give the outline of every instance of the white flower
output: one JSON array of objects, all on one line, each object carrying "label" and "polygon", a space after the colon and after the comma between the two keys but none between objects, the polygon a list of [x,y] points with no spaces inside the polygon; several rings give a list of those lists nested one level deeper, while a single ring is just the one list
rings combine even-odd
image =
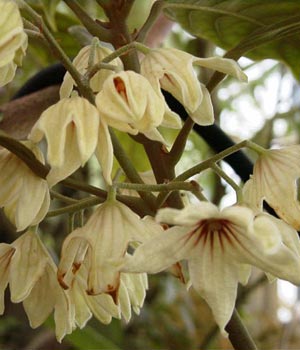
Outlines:
[{"label": "white flower", "polygon": [[14,77],[17,65],[21,65],[23,56],[27,47],[27,36],[24,31],[22,19],[18,7],[14,1],[6,0],[1,0],[0,3],[0,87],[11,81]]},{"label": "white flower", "polygon": [[253,208],[258,210],[262,210],[262,205],[264,200],[274,209],[278,216],[298,230],[300,229],[300,204],[298,198],[298,188],[297,181],[300,176],[300,146],[296,145],[280,149],[274,149],[268,150],[259,156],[254,166],[253,174],[250,179],[246,183],[243,190],[244,198],[245,202]]},{"label": "white flower", "polygon": [[195,123],[202,125],[211,125],[214,121],[213,109],[209,92],[204,85],[200,83],[194,70],[192,65],[197,65],[219,71],[223,73],[232,75],[237,78],[243,81],[247,81],[247,77],[241,70],[234,60],[226,59],[217,57],[207,58],[199,58],[180,50],[172,48],[161,48],[150,51],[144,58],[141,63],[141,74],[147,78],[157,93],[161,94],[161,88],[172,94],[186,109]]},{"label": "white flower", "polygon": [[75,310],[75,321],[77,325],[81,328],[83,328],[92,316],[96,317],[99,321],[105,324],[109,324],[113,317],[120,319],[121,315],[120,312],[120,307],[115,304],[111,296],[104,293],[96,295],[90,295],[86,293],[87,287],[87,276],[88,274],[87,261],[80,266],[77,273],[70,276],[72,280],[70,287],[67,291],[71,301],[74,306]]},{"label": "white flower", "polygon": [[118,298],[118,291],[120,283],[120,276],[119,267],[127,250],[128,244],[132,241],[140,241],[144,235],[151,231],[155,230],[154,226],[141,219],[125,205],[115,200],[110,199],[98,207],[84,226],[72,232],[65,240],[62,248],[61,259],[58,270],[58,278],[62,286],[67,289],[71,286],[73,276],[85,261],[88,270],[87,281],[87,293],[90,295],[97,295],[101,293],[107,293],[111,295],[116,303]]},{"label": "white flower", "polygon": [[165,269],[178,261],[187,259],[191,284],[209,304],[219,327],[225,333],[224,328],[231,316],[234,308],[238,282],[245,284],[249,277],[251,264],[280,278],[288,280],[296,284],[300,284],[300,255],[298,233],[283,222],[279,224],[266,214],[255,217],[254,213],[248,208],[237,206],[227,208],[221,211],[211,203],[202,202],[198,205],[191,205],[181,210],[171,209],[163,209],[158,212],[157,220],[178,226],[174,226],[163,233],[160,237],[156,236],[138,247],[133,256],[127,260],[121,271],[156,273]]},{"label": "white flower", "polygon": [[22,302],[32,328],[40,326],[48,317],[54,308],[54,315],[56,335],[59,342],[66,334],[71,333],[75,326],[74,319],[74,310],[66,293],[60,286],[56,278],[56,266],[37,234],[32,231],[27,231],[11,244],[0,244],[0,298],[1,302],[0,307],[0,313],[4,313],[4,292],[9,282],[11,301],[15,303]]},{"label": "white flower", "polygon": [[[1,185],[0,190],[0,207],[4,207],[5,214],[8,218],[16,227],[18,231],[24,230],[30,225],[35,225],[42,221],[48,211],[50,204],[50,196],[47,181],[39,177],[32,172],[25,163],[12,153],[5,149],[0,149],[0,169],[6,169],[0,172],[0,181]],[[33,152],[39,161],[44,162],[43,156],[39,149],[32,143],[28,141],[22,143]]]},{"label": "white flower", "polygon": [[11,258],[15,251],[15,250],[11,245],[3,243],[1,243],[0,246],[0,314],[1,316],[4,312],[5,305],[4,302],[4,293],[7,286],[9,282],[9,278],[10,264]]},{"label": "white flower", "polygon": [[44,111],[34,126],[29,137],[33,141],[37,143],[44,137],[47,139],[47,160],[52,167],[47,177],[50,186],[54,185],[68,176],[87,162],[95,150],[97,145],[99,132],[99,114],[96,108],[84,98],[78,96],[74,96],[70,98],[64,98]]},{"label": "white flower", "polygon": [[153,89],[148,80],[141,75],[132,71],[123,71],[109,76],[103,85],[102,90],[96,95],[96,104],[100,114],[106,124],[119,130],[125,132],[135,135],[140,132],[152,140],[163,141],[162,137],[156,129],[159,126],[163,123],[166,105],[164,99]]},{"label": "white flower", "polygon": [[[80,74],[84,75],[87,71],[88,65],[91,53],[91,45],[83,47],[74,59],[73,64]],[[113,71],[105,69],[101,69],[91,78],[90,83],[91,89],[95,92],[99,92],[102,88],[103,84],[107,77],[114,73]],[[67,72],[64,77],[60,90],[60,97],[65,98],[70,96],[73,89],[76,84],[75,83],[69,72]],[[94,55],[94,59],[93,64],[96,64],[102,61],[106,56],[110,55],[113,51],[105,47],[101,46],[96,46],[93,53]],[[110,62],[110,64],[114,65],[120,68],[120,69],[124,67],[119,57]]]}]

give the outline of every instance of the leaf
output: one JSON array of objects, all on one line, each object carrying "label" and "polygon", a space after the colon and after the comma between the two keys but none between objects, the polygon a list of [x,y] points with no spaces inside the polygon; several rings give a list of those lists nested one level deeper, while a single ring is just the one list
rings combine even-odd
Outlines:
[{"label": "leaf", "polygon": [[237,59],[243,55],[253,59],[261,59],[270,58],[278,60],[288,65],[297,79],[300,77],[300,43],[299,39],[300,29],[300,0],[254,0],[165,0],[165,14],[173,20],[179,22],[185,30],[194,35],[212,41],[217,45],[229,51],[225,56]]}]

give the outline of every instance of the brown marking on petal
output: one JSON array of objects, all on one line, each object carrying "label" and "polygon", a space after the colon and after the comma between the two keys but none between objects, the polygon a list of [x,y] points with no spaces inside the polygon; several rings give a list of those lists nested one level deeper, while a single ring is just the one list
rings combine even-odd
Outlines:
[{"label": "brown marking on petal", "polygon": [[176,262],[178,263],[173,264],[171,268],[171,271],[172,275],[179,279],[184,285],[186,282],[182,269],[182,264],[181,266],[180,262]]},{"label": "brown marking on petal", "polygon": [[87,294],[91,296],[95,296],[96,295],[101,293],[96,293],[94,289],[93,290],[93,286],[91,289],[87,289],[86,292]]},{"label": "brown marking on petal", "polygon": [[113,79],[114,84],[118,94],[121,95],[122,98],[126,100],[127,104],[128,103],[128,99],[126,89],[126,87],[123,80],[119,77],[117,77]]},{"label": "brown marking on petal", "polygon": [[164,75],[164,79],[165,77],[169,82],[170,84],[175,85],[172,78],[169,74],[165,73]]},{"label": "brown marking on petal", "polygon": [[119,288],[116,288],[110,291],[107,291],[107,295],[108,293],[112,298],[115,304],[118,305],[118,294],[119,294],[118,292]]},{"label": "brown marking on petal", "polygon": [[162,230],[167,230],[169,227],[169,225],[164,223],[160,224],[160,226],[164,229]]},{"label": "brown marking on petal", "polygon": [[79,269],[81,265],[81,263],[78,263],[74,262],[72,266],[72,273],[75,274]]},{"label": "brown marking on petal", "polygon": [[64,278],[66,274],[65,272],[61,273],[57,272],[57,279],[61,287],[66,290],[69,289],[69,286],[65,283]]}]

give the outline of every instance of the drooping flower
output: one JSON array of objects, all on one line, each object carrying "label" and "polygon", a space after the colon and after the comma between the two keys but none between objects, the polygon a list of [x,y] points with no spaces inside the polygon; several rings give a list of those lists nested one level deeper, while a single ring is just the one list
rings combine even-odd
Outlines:
[{"label": "drooping flower", "polygon": [[[1,185],[0,192],[0,207],[4,208],[5,213],[8,218],[16,227],[18,231],[24,230],[30,225],[35,225],[42,221],[48,211],[50,204],[50,196],[47,181],[39,177],[32,172],[24,162],[12,153],[5,149],[0,149],[0,168],[6,170],[0,172],[0,181]],[[26,141],[22,143],[33,152],[38,160],[44,163],[43,155],[37,147],[30,141]]]},{"label": "drooping flower", "polygon": [[120,281],[120,276],[119,267],[127,250],[128,246],[131,241],[141,241],[144,235],[148,235],[148,231],[154,232],[157,227],[141,219],[125,205],[115,200],[110,199],[98,207],[84,226],[73,231],[65,240],[63,244],[60,263],[58,269],[58,278],[62,286],[67,289],[71,286],[72,277],[84,262],[87,264],[88,273],[87,276],[87,293],[90,295],[97,295],[103,293],[111,294],[116,303]]},{"label": "drooping flower", "polygon": [[51,167],[51,169],[47,177],[48,182],[51,187],[71,174],[81,166],[83,166],[91,156],[95,150],[97,145],[99,132],[99,114],[96,108],[87,99],[77,96],[73,96],[61,100],[44,111],[34,126],[29,137],[34,142],[39,143],[44,136],[47,142],[47,160]]},{"label": "drooping flower", "polygon": [[24,31],[22,19],[18,7],[14,1],[6,0],[1,0],[0,3],[0,87],[10,82],[14,77],[17,66],[21,65],[23,56],[27,47],[27,36]]},{"label": "drooping flower", "polygon": [[300,229],[300,203],[298,197],[298,188],[297,181],[300,176],[300,146],[296,145],[278,149],[267,150],[260,155],[254,166],[253,174],[250,179],[246,183],[243,190],[245,203],[258,210],[262,210],[262,206],[264,200],[274,209],[278,216],[298,230]]},{"label": "drooping flower", "polygon": [[161,95],[161,88],[172,94],[186,109],[195,123],[202,125],[211,125],[214,121],[213,109],[209,92],[204,85],[200,83],[194,70],[192,65],[197,65],[219,71],[220,72],[231,75],[243,81],[247,81],[247,77],[241,70],[234,60],[217,57],[207,58],[199,58],[180,50],[173,48],[158,48],[150,51],[144,58],[141,63],[141,74],[147,78],[157,93]]},{"label": "drooping flower", "polygon": [[[74,59],[73,64],[80,74],[84,75],[87,71],[91,53],[91,44],[82,48]],[[100,69],[90,80],[90,86],[94,93],[99,92],[102,88],[103,84],[107,77],[114,73],[113,71],[105,69]],[[69,72],[67,72],[64,77],[62,84],[60,88],[60,97],[63,98],[70,97],[72,91],[75,85],[76,85],[74,81]],[[98,45],[93,48],[93,60],[92,64],[96,64],[102,61],[106,57],[112,53],[111,49]],[[109,63],[122,69],[123,65],[119,57]]]},{"label": "drooping flower", "polygon": [[10,245],[4,244],[0,244],[0,275],[1,279],[0,288],[2,305],[0,311],[4,313],[4,306],[3,301],[5,288],[9,283],[11,301],[15,303],[22,302],[32,328],[40,326],[48,317],[53,310],[56,329],[56,335],[59,342],[65,335],[71,333],[75,326],[74,319],[74,310],[66,293],[60,286],[56,278],[56,266],[37,234],[30,230],[22,235]]},{"label": "drooping flower", "polygon": [[141,75],[132,71],[123,71],[109,76],[103,85],[102,90],[96,95],[96,104],[100,114],[106,124],[119,130],[125,132],[135,135],[140,132],[150,139],[160,141],[164,140],[156,128],[164,123],[164,117],[166,109],[166,105],[164,100],[152,87],[147,79]]},{"label": "drooping flower", "polygon": [[167,268],[176,262],[182,260],[187,260],[191,284],[210,305],[217,323],[222,331],[232,315],[236,298],[238,282],[245,284],[249,277],[251,264],[277,277],[288,280],[296,284],[300,284],[300,252],[297,232],[285,223],[266,214],[256,216],[249,208],[238,206],[230,207],[220,211],[212,203],[202,202],[198,205],[190,205],[181,210],[165,208],[159,211],[157,217],[158,221],[176,225],[163,233],[160,237],[156,236],[151,240],[147,241],[139,246],[132,257],[128,258],[121,271],[157,273]]},{"label": "drooping flower", "polygon": [[4,312],[5,307],[4,300],[4,293],[7,286],[9,282],[9,278],[10,264],[11,258],[15,251],[15,249],[10,245],[5,243],[1,243],[0,246],[0,314],[1,316]]},{"label": "drooping flower", "polygon": [[83,328],[91,317],[93,316],[101,322],[105,324],[109,324],[113,317],[120,319],[121,318],[120,307],[115,304],[111,296],[105,293],[103,293],[96,295],[90,295],[86,293],[87,287],[87,277],[88,273],[87,264],[86,260],[80,267],[76,273],[71,276],[72,280],[70,284],[70,287],[67,292],[70,298],[71,302],[75,309],[75,321],[77,325],[81,328]]}]

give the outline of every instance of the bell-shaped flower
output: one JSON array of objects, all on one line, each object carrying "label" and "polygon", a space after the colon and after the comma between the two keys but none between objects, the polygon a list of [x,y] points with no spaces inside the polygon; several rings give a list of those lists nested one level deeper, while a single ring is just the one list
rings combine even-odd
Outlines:
[{"label": "bell-shaped flower", "polygon": [[[295,284],[300,284],[300,260],[299,239],[296,231],[282,221],[278,224],[273,218],[266,214],[256,216],[249,208],[238,206],[230,207],[220,211],[212,203],[201,202],[197,205],[190,205],[181,210],[166,208],[159,211],[157,217],[158,221],[176,225],[163,233],[140,245],[136,250],[133,256],[128,258],[121,271],[130,272],[141,272],[156,273],[165,269],[180,260],[187,260],[191,284],[208,303],[222,332],[226,334],[224,329],[232,314],[236,300],[238,282],[245,284],[249,277],[251,264],[275,276],[289,281]],[[286,234],[281,231],[286,230]]]},{"label": "bell-shaped flower", "polygon": [[121,131],[135,135],[140,132],[150,139],[160,141],[164,140],[156,128],[163,123],[166,105],[164,100],[152,87],[148,80],[141,75],[132,71],[123,71],[109,76],[103,85],[102,90],[96,95],[96,104],[101,117],[105,122],[108,125]]},{"label": "bell-shaped flower", "polygon": [[91,317],[93,316],[98,319],[101,323],[108,324],[110,323],[113,317],[120,319],[121,318],[120,307],[114,303],[112,297],[108,294],[104,293],[96,295],[90,295],[86,293],[87,287],[87,274],[88,276],[87,262],[85,261],[79,268],[77,273],[70,276],[73,279],[67,292],[73,305],[75,309],[75,321],[77,325],[81,328],[83,328]]},{"label": "bell-shaped flower", "polygon": [[13,1],[1,0],[0,3],[0,87],[11,81],[14,77],[17,65],[21,65],[23,56],[27,47],[27,36],[24,31],[22,19],[17,4]]},{"label": "bell-shaped flower", "polygon": [[150,51],[144,58],[141,63],[141,74],[147,78],[157,93],[161,94],[161,88],[172,94],[185,108],[194,122],[200,125],[211,125],[214,121],[213,108],[209,92],[204,85],[200,83],[194,70],[193,65],[197,65],[219,71],[220,72],[231,75],[243,81],[247,81],[247,77],[241,70],[234,60],[217,57],[207,58],[199,58],[180,50],[172,48],[158,48]]},{"label": "bell-shaped flower", "polygon": [[[36,225],[44,218],[48,211],[50,204],[50,196],[47,181],[34,174],[23,161],[12,153],[5,149],[0,149],[0,167],[2,170],[0,173],[0,181],[1,185],[0,190],[0,207],[4,208],[5,213],[8,218],[16,227],[18,231],[24,230],[30,225]],[[31,150],[39,161],[44,162],[43,156],[39,149],[30,141],[26,141],[22,143]]]},{"label": "bell-shaped flower", "polygon": [[251,207],[262,211],[263,200],[265,201],[272,207],[279,217],[291,225],[298,230],[300,229],[300,207],[298,187],[297,181],[300,176],[300,146],[296,145],[278,149],[267,150],[260,155],[254,166],[253,174],[250,179],[246,183],[243,190],[243,197],[245,202]]},{"label": "bell-shaped flower", "polygon": [[[108,48],[99,45],[95,45],[95,48],[89,45],[82,48],[74,59],[73,64],[80,74],[84,75],[87,71],[89,63],[92,54],[92,62],[90,62],[92,65],[99,63],[106,57],[112,53],[113,51]],[[100,69],[90,80],[90,86],[94,93],[99,92],[102,88],[104,81],[114,72],[106,69]],[[70,97],[71,94],[76,84],[71,76],[69,72],[67,72],[64,77],[62,84],[60,88],[60,97],[63,98]],[[114,65],[122,70],[123,66],[122,62],[119,58],[114,59],[108,64]]]},{"label": "bell-shaped flower", "polygon": [[32,328],[40,326],[48,317],[54,308],[54,316],[57,339],[60,341],[66,334],[71,333],[75,326],[74,319],[74,309],[66,293],[60,286],[56,278],[57,269],[51,257],[42,243],[37,234],[32,231],[27,231],[11,244],[0,244],[0,302],[0,312],[4,313],[4,291],[9,283],[11,301],[15,303],[22,302]]},{"label": "bell-shaped flower", "polygon": [[105,203],[99,206],[84,226],[73,231],[65,240],[63,244],[60,263],[58,269],[58,279],[63,287],[67,289],[71,286],[72,274],[76,274],[81,265],[85,262],[88,270],[87,279],[87,293],[91,295],[97,295],[101,293],[107,293],[111,295],[116,303],[118,299],[118,291],[120,283],[120,276],[119,267],[128,248],[128,244],[132,241],[140,241],[146,231],[154,230],[154,226],[142,220],[124,204],[113,199],[108,199]]},{"label": "bell-shaped flower", "polygon": [[87,99],[77,96],[73,96],[61,100],[44,111],[34,126],[30,135],[30,139],[34,142],[39,143],[44,136],[47,142],[47,160],[51,167],[51,169],[47,177],[49,185],[52,186],[64,179],[86,163],[96,149],[99,131],[99,114],[96,108]]}]

